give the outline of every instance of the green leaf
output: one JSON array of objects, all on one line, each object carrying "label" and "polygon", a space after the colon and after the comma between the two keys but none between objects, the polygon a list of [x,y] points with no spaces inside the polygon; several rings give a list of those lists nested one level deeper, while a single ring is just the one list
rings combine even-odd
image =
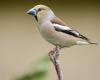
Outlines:
[{"label": "green leaf", "polygon": [[36,67],[35,71],[33,71],[33,72],[28,74],[24,76],[22,76],[16,79],[17,80],[45,80],[46,76],[47,76],[49,63],[50,62],[47,56],[45,57],[39,61],[38,65]]}]

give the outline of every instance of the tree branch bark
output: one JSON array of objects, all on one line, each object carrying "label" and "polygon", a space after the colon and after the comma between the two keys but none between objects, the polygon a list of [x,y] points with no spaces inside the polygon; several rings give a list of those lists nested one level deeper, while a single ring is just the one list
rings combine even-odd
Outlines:
[{"label": "tree branch bark", "polygon": [[63,80],[63,76],[62,71],[60,67],[59,52],[60,48],[61,47],[55,46],[57,47],[53,50],[49,52],[49,56],[52,63],[54,64],[55,68],[58,78],[58,80]]}]

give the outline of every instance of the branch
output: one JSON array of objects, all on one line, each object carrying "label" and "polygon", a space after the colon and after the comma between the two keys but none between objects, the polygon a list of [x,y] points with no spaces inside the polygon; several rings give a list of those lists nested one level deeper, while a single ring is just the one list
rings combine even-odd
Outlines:
[{"label": "branch", "polygon": [[55,67],[56,73],[57,71],[58,80],[63,80],[63,76],[62,71],[60,67],[59,55],[59,51],[60,49],[61,48],[57,47],[55,49],[49,52],[49,55],[50,59],[54,65]]}]

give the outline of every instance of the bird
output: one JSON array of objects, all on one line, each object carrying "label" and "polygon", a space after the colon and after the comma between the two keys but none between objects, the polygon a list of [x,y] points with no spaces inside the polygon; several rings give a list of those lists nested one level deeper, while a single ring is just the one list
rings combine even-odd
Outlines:
[{"label": "bird", "polygon": [[83,35],[78,31],[72,27],[68,26],[66,23],[56,16],[54,12],[47,6],[42,4],[38,4],[40,5],[37,5],[27,11],[27,14],[34,16],[38,24],[38,29],[43,37],[44,37],[45,40],[52,44],[56,46],[57,47],[53,50],[52,50],[53,52],[56,51],[60,50],[61,48],[70,47],[76,45],[87,45],[92,44],[100,46],[100,44],[93,42],[88,38]]},{"label": "bird", "polygon": [[[59,50],[66,47],[69,48],[67,47],[71,47],[75,45],[87,45],[92,44],[100,46],[100,44],[93,42],[88,38],[83,35],[78,31],[72,27],[68,26],[64,21],[57,17],[53,11],[47,6],[42,4],[38,4],[40,5],[37,5],[27,11],[27,14],[34,16],[38,24],[37,26],[39,31],[40,31],[41,35],[43,36],[45,40],[54,45],[56,47],[52,50],[51,50],[49,55],[53,63],[55,63],[55,61],[54,60],[58,58],[59,54],[56,53],[59,53]],[[59,74],[59,71],[58,72]]]}]

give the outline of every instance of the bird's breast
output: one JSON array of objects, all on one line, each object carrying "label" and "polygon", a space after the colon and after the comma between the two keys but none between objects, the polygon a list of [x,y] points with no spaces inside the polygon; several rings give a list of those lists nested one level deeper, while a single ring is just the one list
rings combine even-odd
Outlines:
[{"label": "bird's breast", "polygon": [[57,37],[56,33],[53,26],[48,22],[40,25],[39,26],[39,30],[43,37],[49,42],[53,44],[58,44]]},{"label": "bird's breast", "polygon": [[63,47],[68,46],[68,47],[74,44],[69,44],[73,42],[72,41],[67,39],[68,35],[60,33],[60,32],[55,31],[54,26],[50,23],[48,23],[50,22],[39,25],[39,30],[42,35],[45,39],[46,40],[51,43],[55,45],[58,45]]}]

